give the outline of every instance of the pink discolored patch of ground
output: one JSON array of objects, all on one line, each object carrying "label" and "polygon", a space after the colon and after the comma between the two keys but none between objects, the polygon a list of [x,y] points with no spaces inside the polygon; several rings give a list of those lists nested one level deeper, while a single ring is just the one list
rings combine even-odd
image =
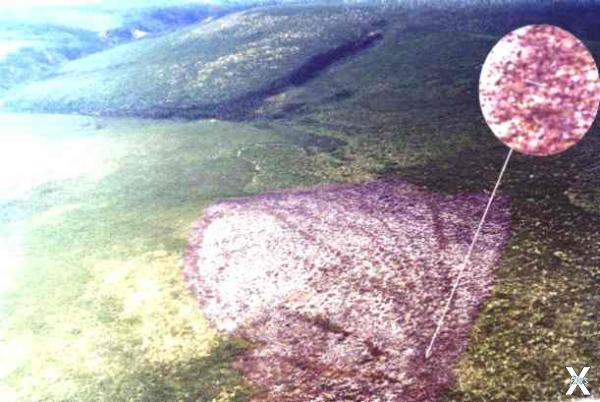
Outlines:
[{"label": "pink discolored patch of ground", "polygon": [[490,52],[482,68],[479,91],[481,108],[487,123],[496,136],[509,147],[521,153],[543,156],[557,154],[569,148],[583,138],[595,119],[600,101],[600,84],[598,72],[593,56],[575,36],[555,26],[547,25],[530,25],[518,29],[503,37]]},{"label": "pink discolored patch of ground", "polygon": [[220,202],[207,209],[195,228],[186,259],[185,278],[199,300],[207,317],[219,329],[247,339],[255,345],[235,362],[247,380],[259,390],[256,401],[433,401],[452,380],[452,369],[466,345],[467,336],[481,302],[488,295],[493,279],[493,270],[509,233],[508,200],[502,197],[496,200],[457,293],[432,357],[425,361],[424,353],[487,200],[487,195],[442,195],[428,192],[398,180],[387,180],[358,185],[327,186],[295,191],[283,191]]}]

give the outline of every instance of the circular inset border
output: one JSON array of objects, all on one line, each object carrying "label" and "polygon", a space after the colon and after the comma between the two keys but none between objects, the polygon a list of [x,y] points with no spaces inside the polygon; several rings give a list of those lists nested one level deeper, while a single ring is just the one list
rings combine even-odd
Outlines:
[{"label": "circular inset border", "polygon": [[524,154],[543,156],[558,154],[573,146],[583,138],[595,120],[600,102],[600,81],[597,67],[593,57],[581,41],[570,33],[558,27],[549,25],[529,25],[511,32],[502,38],[492,49],[486,59],[480,76],[479,97],[482,112],[489,127],[502,142],[514,150]]}]

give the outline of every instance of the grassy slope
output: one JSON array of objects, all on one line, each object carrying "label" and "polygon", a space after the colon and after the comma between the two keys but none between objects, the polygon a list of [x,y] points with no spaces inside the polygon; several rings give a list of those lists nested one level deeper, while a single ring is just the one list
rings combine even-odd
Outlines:
[{"label": "grassy slope", "polygon": [[[227,363],[240,345],[237,341],[220,339],[211,334],[187,297],[177,298],[183,293],[178,267],[189,227],[203,206],[220,197],[325,181],[363,181],[379,174],[395,173],[437,191],[487,191],[494,181],[506,151],[483,125],[475,96],[478,65],[498,36],[437,33],[406,35],[392,32],[381,45],[344,64],[338,65],[303,86],[293,88],[266,101],[264,115],[279,118],[278,125],[263,123],[254,129],[245,124],[117,122],[98,132],[118,144],[119,169],[95,185],[75,181],[40,190],[34,197],[33,217],[25,221],[27,249],[21,287],[37,291],[16,293],[7,307],[13,312],[3,344],[14,354],[14,339],[31,339],[38,358],[24,361],[8,378],[13,386],[37,380],[31,395],[56,397],[100,395],[116,398],[145,395],[185,399],[186,392],[204,401],[234,391],[241,399],[245,391]],[[515,156],[502,189],[513,197],[513,236],[500,267],[495,292],[480,315],[468,349],[457,372],[457,384],[447,393],[447,400],[506,400],[555,399],[565,393],[566,365],[579,367],[600,361],[599,337],[599,216],[570,204],[567,194],[574,188],[583,198],[598,191],[593,185],[581,180],[583,169],[596,161],[600,143],[597,126],[578,147],[560,156],[544,160]],[[346,147],[318,147],[324,140],[305,133],[310,132],[346,141]],[[38,366],[49,361],[56,372],[67,372],[60,382]],[[102,353],[95,368],[84,358],[86,350]],[[65,310],[82,323],[73,330],[62,317]],[[83,352],[63,353],[72,344],[81,345]],[[91,328],[109,336],[98,343]],[[124,274],[108,281],[106,269]],[[590,372],[589,383],[598,383],[598,372]],[[191,325],[195,330],[176,332]],[[216,377],[225,383],[214,387]],[[78,207],[64,210],[64,204]],[[54,212],[41,214],[54,206]]]},{"label": "grassy slope", "polygon": [[95,32],[50,25],[33,25],[25,23],[19,23],[0,21],[0,50],[14,45],[18,49],[0,57],[0,94],[18,84],[35,80],[48,75],[57,69],[59,65],[82,55],[101,50],[105,47]]},{"label": "grassy slope", "polygon": [[5,103],[18,110],[42,110],[52,112],[76,112],[109,115],[137,115],[156,117],[191,115],[212,116],[230,110],[234,102],[236,111],[243,106],[236,103],[252,94],[267,91],[301,66],[310,57],[364,37],[379,17],[377,12],[367,9],[347,9],[336,7],[292,7],[284,8],[251,10],[232,14],[216,20],[194,25],[160,37],[135,42],[65,64],[54,77],[27,85],[8,94]]},{"label": "grassy slope", "polygon": [[[600,361],[600,322],[597,312],[600,308],[600,219],[593,201],[600,193],[589,166],[598,166],[596,154],[600,149],[600,130],[597,125],[576,148],[557,157],[545,159],[514,156],[501,190],[512,197],[513,233],[498,274],[497,284],[492,298],[484,307],[472,335],[469,348],[456,372],[457,382],[445,397],[449,401],[478,400],[494,401],[544,399],[557,399],[563,395],[567,379],[565,365],[580,367]],[[292,88],[265,105],[265,113],[311,127],[327,127],[350,133],[362,146],[356,150],[363,157],[371,156],[381,174],[396,174],[436,191],[455,193],[463,191],[488,191],[494,182],[507,151],[493,136],[482,120],[477,100],[477,81],[481,62],[499,36],[490,35],[438,32],[427,32],[413,35],[401,33],[352,61],[336,67],[300,88]],[[587,42],[597,57],[600,49],[596,42]],[[590,383],[598,381],[599,373],[590,373]],[[350,94],[341,98],[327,97],[322,94]],[[285,113],[294,104],[295,113]]]},{"label": "grassy slope", "polygon": [[[113,7],[104,2],[102,4],[79,7],[41,6],[28,10],[12,9],[3,11],[0,18],[0,94],[16,86],[45,78],[56,73],[63,64],[99,51],[105,50],[119,44],[135,40],[131,31],[140,30],[154,36],[200,21],[208,17],[217,17],[242,8],[241,6],[223,6],[195,4],[187,4],[179,2],[140,2],[135,8],[131,3],[115,2]],[[14,49],[6,54],[5,49]]]},{"label": "grassy slope", "polygon": [[50,183],[36,190],[27,201],[11,203],[9,217],[14,217],[17,210],[26,210],[21,219],[4,220],[3,231],[23,232],[23,260],[18,268],[17,287],[3,298],[0,340],[0,376],[5,377],[7,383],[0,390],[1,400],[9,400],[12,392],[27,400],[72,398],[76,399],[139,400],[143,398],[178,400],[227,400],[244,395],[244,388],[229,363],[241,345],[239,341],[221,338],[208,328],[196,305],[184,287],[179,269],[190,226],[205,205],[220,197],[247,194],[275,187],[284,187],[335,179],[332,159],[321,151],[321,140],[313,135],[290,131],[286,128],[256,128],[246,125],[215,122],[177,123],[127,120],[103,122],[95,135],[105,140],[108,159],[104,162],[116,168],[101,179],[82,178]]}]

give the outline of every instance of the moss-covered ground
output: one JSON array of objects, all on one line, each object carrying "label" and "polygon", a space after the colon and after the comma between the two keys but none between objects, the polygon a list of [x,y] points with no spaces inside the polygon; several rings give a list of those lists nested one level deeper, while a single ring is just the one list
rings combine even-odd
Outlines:
[{"label": "moss-covered ground", "polygon": [[[50,180],[20,199],[0,204],[0,235],[3,239],[2,275],[12,280],[0,297],[0,400],[123,400],[242,401],[251,393],[230,363],[246,345],[239,339],[227,339],[211,330],[182,281],[181,266],[191,225],[205,207],[217,199],[324,182],[361,182],[383,175],[394,174],[438,192],[490,191],[507,151],[491,134],[481,119],[476,94],[479,64],[498,35],[427,33],[408,35],[391,30],[379,45],[326,71],[301,87],[292,87],[264,103],[264,119],[237,123],[207,120],[193,122],[92,118],[86,129],[68,123],[70,116],[59,124],[73,135],[99,139],[101,169],[79,176]],[[564,366],[597,366],[600,361],[600,220],[598,213],[597,156],[600,149],[600,128],[596,126],[576,148],[546,160],[515,155],[500,190],[511,197],[512,233],[497,273],[494,291],[482,309],[462,360],[456,370],[456,382],[445,394],[446,401],[499,401],[556,400],[564,397],[568,375]],[[592,369],[588,376],[591,391],[597,394],[600,372]],[[597,56],[598,45],[590,41],[589,46]]]},{"label": "moss-covered ground", "polygon": [[[72,399],[77,400],[237,400],[247,391],[229,362],[244,345],[239,340],[222,338],[209,329],[196,303],[184,287],[180,267],[191,224],[206,205],[217,198],[251,193],[269,188],[308,184],[326,180],[334,168],[333,159],[322,153],[319,136],[291,132],[285,127],[254,127],[249,125],[208,121],[185,123],[130,120],[108,121],[100,121],[92,136],[102,139],[103,164],[112,168],[100,177],[85,176],[49,182],[37,187],[27,197],[3,203],[2,235],[19,236],[18,249],[5,250],[21,256],[13,267],[2,266],[15,284],[2,295],[0,354],[0,374],[4,380],[0,392],[2,400]],[[76,137],[77,126],[64,125]],[[329,142],[327,150],[337,143]]]}]

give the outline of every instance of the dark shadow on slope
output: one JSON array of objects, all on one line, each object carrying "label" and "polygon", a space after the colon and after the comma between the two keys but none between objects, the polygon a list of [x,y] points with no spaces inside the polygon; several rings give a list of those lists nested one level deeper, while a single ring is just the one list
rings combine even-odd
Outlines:
[{"label": "dark shadow on slope", "polygon": [[373,32],[368,34],[363,38],[357,41],[347,43],[339,47],[311,57],[306,63],[287,77],[283,79],[282,85],[286,86],[290,85],[297,86],[301,85],[319,75],[325,69],[337,62],[348,58],[363,50],[367,49],[377,41],[383,39],[383,34],[380,32]]},{"label": "dark shadow on slope", "polygon": [[185,119],[218,118],[233,120],[247,120],[255,117],[255,113],[265,99],[278,94],[292,86],[299,86],[315,78],[334,64],[342,62],[372,47],[382,40],[384,36],[380,30],[366,34],[357,40],[348,42],[340,46],[314,56],[288,75],[279,79],[256,91],[250,92],[239,98],[223,103],[183,108],[155,108],[148,112],[142,113],[142,117],[157,118],[181,118]]},{"label": "dark shadow on slope", "polygon": [[[205,99],[197,99],[196,104],[188,106],[175,105],[166,107],[160,104],[150,105],[146,108],[128,108],[99,110],[89,105],[78,105],[76,101],[48,102],[25,106],[11,105],[8,109],[18,111],[33,111],[47,113],[61,113],[70,114],[75,113],[87,115],[114,117],[129,117],[133,115],[144,118],[165,119],[173,118],[188,120],[206,118],[216,118],[237,121],[249,120],[261,116],[260,109],[265,99],[284,92],[287,88],[300,86],[316,78],[334,64],[343,62],[374,46],[383,39],[384,35],[378,28],[385,25],[385,21],[381,20],[375,23],[371,27],[377,30],[369,31],[365,30],[361,36],[355,40],[348,41],[343,44],[313,56],[286,75],[271,81],[267,81],[256,89],[222,102],[216,101],[204,104],[200,103]],[[299,111],[303,105],[289,105],[290,111]],[[338,95],[342,98],[351,95],[343,92]]]}]

